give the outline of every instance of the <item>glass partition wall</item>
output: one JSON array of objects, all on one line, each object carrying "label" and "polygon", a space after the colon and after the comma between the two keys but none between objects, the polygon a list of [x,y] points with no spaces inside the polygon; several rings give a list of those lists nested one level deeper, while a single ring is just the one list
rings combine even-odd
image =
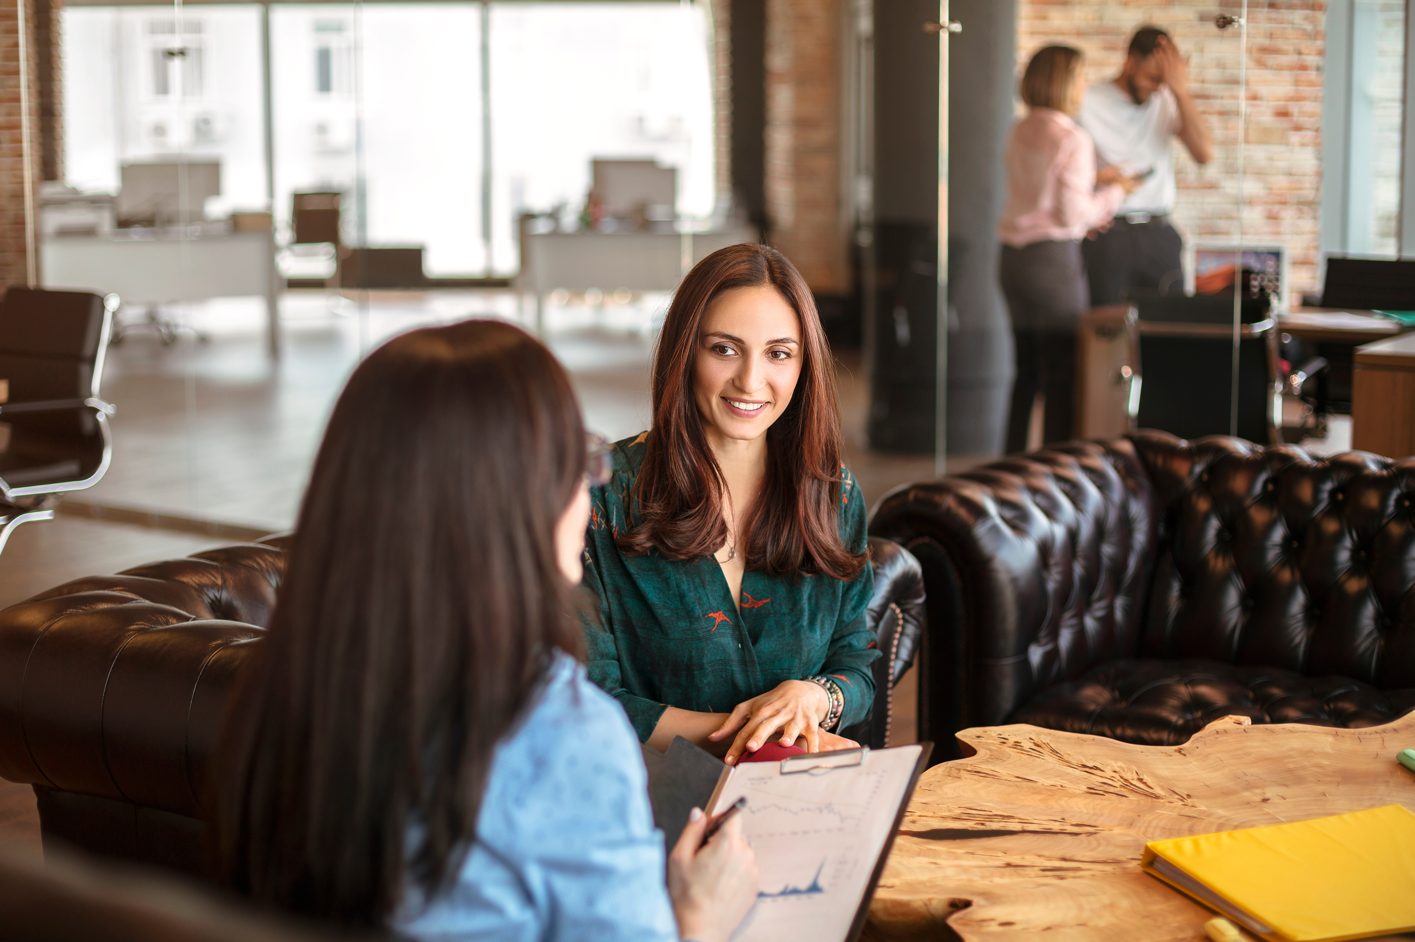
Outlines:
[{"label": "glass partition wall", "polygon": [[[591,421],[606,434],[627,435],[647,425],[647,358],[667,293],[704,245],[679,234],[720,227],[729,207],[714,167],[711,19],[706,3],[460,0],[420,3],[177,3],[169,5],[68,3],[62,11],[62,174],[43,189],[35,216],[43,284],[118,293],[118,339],[107,360],[105,394],[119,406],[112,470],[97,488],[68,502],[72,513],[220,535],[247,536],[291,527],[325,418],[347,374],[373,346],[400,330],[471,316],[506,317],[540,330],[576,374]],[[533,283],[522,265],[528,218],[536,234],[578,245],[599,234],[650,238],[658,267],[642,284],[620,269],[601,287],[593,275],[553,269]],[[608,173],[628,164],[666,182],[666,200],[635,201],[639,178],[614,181],[625,206],[597,209],[595,161]],[[618,369],[626,379],[607,388],[603,378]]]},{"label": "glass partition wall", "polygon": [[[1005,401],[1017,376],[1010,316],[995,287],[998,260],[990,245],[1007,194],[1001,160],[1010,126],[1028,112],[1018,98],[1018,83],[1030,57],[1048,44],[1079,48],[1090,89],[1113,90],[1139,108],[1149,91],[1126,74],[1128,44],[1142,26],[1164,29],[1180,55],[1169,77],[1152,67],[1150,77],[1170,100],[1172,170],[1152,158],[1115,161],[1118,171],[1145,178],[1111,224],[1084,241],[1093,308],[1123,300],[1119,310],[1089,312],[1079,331],[1075,436],[1105,438],[1135,425],[1165,428],[1181,435],[1234,434],[1260,442],[1301,441],[1321,451],[1346,447],[1341,386],[1349,384],[1349,348],[1334,358],[1296,327],[1291,312],[1320,301],[1327,255],[1398,256],[1405,123],[1405,0],[1356,0],[1323,5],[1253,3],[1177,4],[1160,11],[1111,0],[974,4],[955,0],[938,14],[953,26],[942,41],[953,62],[944,129],[937,150],[950,158],[935,231],[946,232],[937,292],[948,301],[942,312],[946,398],[934,443],[954,470],[1001,453],[1004,437],[985,434],[1016,407]],[[1166,263],[1113,298],[1095,276],[1110,263],[1096,245],[1119,231],[1141,254],[1160,244]],[[893,299],[879,291],[874,336],[888,347],[908,306]],[[1006,128],[994,136],[988,101],[999,81],[987,64],[1008,60]],[[886,192],[878,205],[877,259],[882,283],[893,278]],[[1044,442],[1042,405],[1034,402],[1027,448]],[[935,196],[928,184],[913,186],[912,206],[929,206]],[[1320,378],[1307,374],[1318,353],[1333,361]],[[876,386],[876,402],[888,411],[890,380]],[[1098,157],[1103,168],[1115,143],[1098,139]],[[887,84],[897,63],[880,63],[876,77]],[[889,422],[874,436],[880,447],[891,447]],[[1173,180],[1165,193],[1151,176]]]}]

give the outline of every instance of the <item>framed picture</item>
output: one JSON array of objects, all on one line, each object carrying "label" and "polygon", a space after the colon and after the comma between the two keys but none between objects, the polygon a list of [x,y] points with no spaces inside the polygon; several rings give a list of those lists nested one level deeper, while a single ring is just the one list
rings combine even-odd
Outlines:
[{"label": "framed picture", "polygon": [[1219,294],[1231,290],[1237,280],[1240,267],[1246,296],[1251,297],[1266,294],[1280,304],[1288,284],[1288,251],[1282,245],[1244,245],[1216,243],[1200,243],[1193,246],[1192,252],[1193,294]]}]

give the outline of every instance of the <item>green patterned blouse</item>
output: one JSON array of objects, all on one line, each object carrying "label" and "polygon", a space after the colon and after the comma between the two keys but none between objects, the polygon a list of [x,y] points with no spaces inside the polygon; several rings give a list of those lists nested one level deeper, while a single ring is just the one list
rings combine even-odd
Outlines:
[{"label": "green patterned blouse", "polygon": [[[739,703],[768,691],[784,680],[824,674],[837,680],[846,699],[839,729],[865,718],[875,695],[870,665],[879,656],[875,636],[865,620],[872,589],[872,568],[867,564],[858,577],[848,583],[825,575],[775,576],[748,569],[742,579],[740,606],[735,606],[719,564],[710,556],[680,561],[667,561],[654,552],[644,556],[625,556],[615,544],[615,534],[625,526],[628,495],[643,460],[647,433],[614,445],[614,475],[607,485],[592,489],[584,582],[599,599],[599,620],[586,619],[587,665],[590,678],[622,703],[641,740],[647,741],[667,705],[701,712],[728,712]],[[862,494],[852,475],[842,468],[840,533],[846,547],[857,554],[867,549],[866,514]]]}]

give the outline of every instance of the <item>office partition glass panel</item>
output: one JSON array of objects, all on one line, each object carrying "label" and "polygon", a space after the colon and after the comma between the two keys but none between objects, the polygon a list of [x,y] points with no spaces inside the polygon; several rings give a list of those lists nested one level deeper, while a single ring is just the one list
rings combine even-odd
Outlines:
[{"label": "office partition glass panel", "polygon": [[[569,230],[592,224],[603,215],[649,215],[649,222],[709,218],[718,204],[714,167],[709,27],[703,4],[581,3],[491,3],[489,32],[492,157],[492,271],[514,273],[520,261],[517,220],[525,213],[540,214]],[[591,201],[592,161],[597,158],[646,160],[666,171],[665,199],[638,206],[616,206]]]},{"label": "office partition glass panel", "polygon": [[84,288],[121,297],[102,393],[120,409],[114,420],[114,458],[109,473],[95,489],[69,501],[71,511],[86,506],[120,521],[153,521],[178,529],[202,522],[288,526],[298,491],[270,483],[279,459],[259,463],[272,430],[263,408],[271,401],[278,293],[273,271],[274,242],[269,205],[262,13],[255,5],[190,6],[65,7],[62,17],[64,179],[46,188],[41,199],[42,280],[46,286]]},{"label": "office partition glass panel", "polygon": [[[1182,435],[1226,433],[1232,428],[1234,322],[1243,182],[1243,36],[1229,16],[1220,28],[1213,15],[1187,7],[1142,10],[1117,0],[1082,0],[1063,5],[1021,0],[1017,4],[1015,103],[1018,121],[1028,114],[1019,87],[1030,59],[1046,46],[1061,45],[1080,50],[1087,91],[1075,119],[1095,147],[1097,173],[1088,214],[1097,213],[1080,244],[1088,304],[1075,336],[1073,437],[1107,439],[1136,426],[1160,426]],[[1027,446],[1063,435],[1034,414]],[[1024,171],[1035,135],[1019,139],[1013,173]],[[1069,354],[1058,342],[1038,368],[1064,367]],[[1027,377],[1028,365],[1014,361],[1014,392]],[[1024,331],[1013,329],[1014,344],[1026,349]],[[1022,447],[1015,420],[1009,448]],[[1010,413],[1026,405],[1015,396]],[[1033,96],[1050,92],[1034,85]]]},{"label": "office partition glass panel", "polygon": [[480,22],[477,8],[469,4],[407,4],[331,5],[278,5],[271,10],[275,62],[276,202],[279,218],[288,225],[305,193],[337,193],[344,246],[377,282],[387,265],[397,266],[404,282],[419,263],[427,276],[470,276],[485,271],[486,253],[480,234],[481,169]]},{"label": "office partition glass panel", "polygon": [[[1249,21],[1248,137],[1249,209],[1243,221],[1248,244],[1272,246],[1281,253],[1284,288],[1278,311],[1278,357],[1282,436],[1320,454],[1351,448],[1355,348],[1394,328],[1393,322],[1360,310],[1380,306],[1371,295],[1384,275],[1366,270],[1354,276],[1346,258],[1389,260],[1399,256],[1406,22],[1404,0],[1338,0],[1319,10],[1254,4]],[[1350,314],[1301,309],[1304,304],[1353,310]]]},{"label": "office partition glass panel", "polygon": [[[104,392],[117,404],[115,461],[104,483],[72,502],[112,519],[209,534],[213,541],[291,527],[324,421],[347,374],[370,349],[398,330],[475,315],[526,318],[513,291],[479,284],[486,272],[516,272],[515,211],[562,208],[572,226],[585,207],[592,157],[647,159],[676,177],[669,200],[633,207],[621,224],[707,219],[717,210],[707,14],[702,4],[468,4],[67,6],[62,15],[65,191],[53,186],[41,202],[39,242],[68,240],[48,269],[62,284],[120,293],[123,336],[110,352]],[[589,331],[548,338],[572,370],[646,370],[651,334]],[[645,425],[646,384],[631,393],[582,383],[581,396],[601,430],[624,434]],[[64,275],[63,254],[88,236],[106,262],[83,261]],[[114,260],[115,250],[142,250],[140,261]],[[573,300],[597,317],[589,296]]]},{"label": "office partition glass panel", "polygon": [[[122,165],[164,159],[179,163],[185,157],[220,162],[219,185],[214,193],[191,191],[192,200],[206,198],[201,214],[220,219],[235,211],[264,209],[266,183],[261,88],[261,44],[258,8],[252,5],[188,7],[180,16],[169,7],[66,7],[63,12],[63,89],[65,182],[79,188],[115,192],[120,188]],[[126,198],[118,208],[125,221],[155,221],[171,210],[161,202],[162,193]]]}]

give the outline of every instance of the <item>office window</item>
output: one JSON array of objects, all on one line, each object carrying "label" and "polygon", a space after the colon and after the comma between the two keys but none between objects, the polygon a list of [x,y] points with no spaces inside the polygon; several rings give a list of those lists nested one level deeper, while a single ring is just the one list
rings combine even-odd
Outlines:
[{"label": "office window", "polygon": [[179,97],[189,99],[201,98],[203,94],[204,36],[202,22],[184,19],[179,25],[170,15],[160,19],[147,21],[145,28],[151,97],[159,99]]},{"label": "office window", "polygon": [[321,19],[314,23],[315,45],[315,92],[324,96],[347,96],[352,94],[352,66],[353,52],[350,26],[346,20]]},{"label": "office window", "polygon": [[[116,192],[120,181],[119,167],[125,162],[174,154],[186,154],[220,161],[221,194],[207,208],[213,214],[264,207],[266,184],[261,86],[260,10],[253,5],[208,5],[186,10],[179,23],[168,8],[66,6],[62,12],[62,46],[65,182],[83,189]],[[184,56],[166,56],[174,47],[185,51]]]},{"label": "office window", "polygon": [[512,273],[520,262],[515,219],[521,212],[548,212],[576,216],[588,195],[592,158],[647,158],[677,170],[677,212],[683,216],[707,216],[715,207],[714,160],[709,25],[703,4],[581,3],[493,3],[491,9],[492,269]]},{"label": "office window", "polygon": [[[335,190],[344,194],[342,227],[350,240],[373,247],[421,247],[425,273],[435,277],[514,273],[519,263],[516,220],[520,212],[554,213],[573,221],[586,199],[592,158],[650,159],[675,170],[678,214],[705,217],[716,206],[708,19],[702,4],[621,2],[567,3],[277,3],[270,7],[274,201],[276,222],[287,226],[292,191]],[[62,14],[67,181],[84,187],[114,190],[121,161],[155,154],[196,153],[222,159],[222,208],[254,208],[266,206],[261,18],[254,4],[193,5],[178,17],[170,8],[67,5]]]},{"label": "office window", "polygon": [[1322,248],[1326,253],[1394,257],[1398,255],[1404,83],[1405,0],[1333,0],[1327,11],[1326,85],[1323,113],[1324,156]]}]

